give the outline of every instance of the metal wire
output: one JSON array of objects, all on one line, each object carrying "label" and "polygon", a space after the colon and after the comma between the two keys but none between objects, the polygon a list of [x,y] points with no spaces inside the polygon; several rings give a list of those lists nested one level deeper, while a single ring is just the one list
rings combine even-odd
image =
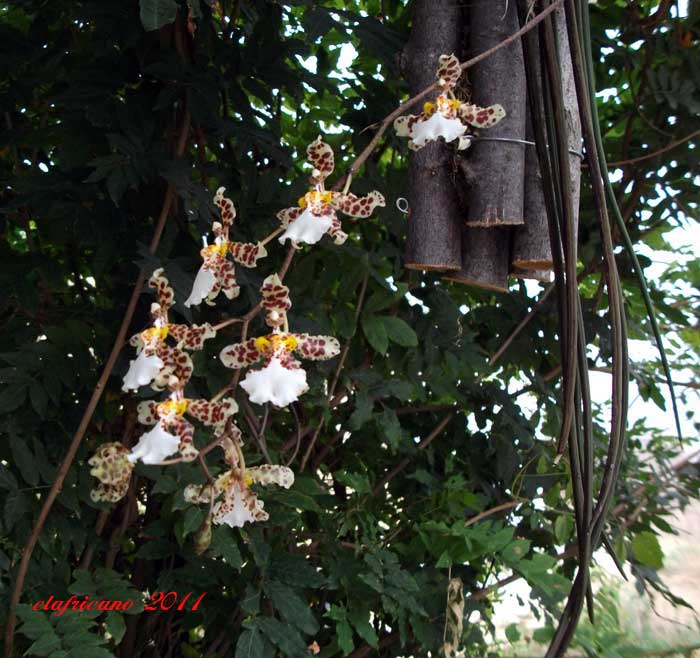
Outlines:
[{"label": "metal wire", "polygon": [[[533,141],[515,138],[501,137],[470,137],[472,142],[485,141],[506,142],[526,145],[531,146],[536,146]],[[583,153],[569,148],[569,153],[578,157],[582,160],[585,159]]]}]

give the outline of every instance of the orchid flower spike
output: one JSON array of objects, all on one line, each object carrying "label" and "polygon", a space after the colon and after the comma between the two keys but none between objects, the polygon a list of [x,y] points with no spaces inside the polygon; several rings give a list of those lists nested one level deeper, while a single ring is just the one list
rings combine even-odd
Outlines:
[{"label": "orchid flower spike", "polygon": [[461,67],[456,55],[442,55],[439,59],[439,67],[436,75],[443,90],[436,98],[434,102],[425,102],[421,115],[405,115],[397,118],[393,124],[398,136],[409,138],[408,146],[413,150],[418,150],[431,141],[436,141],[440,138],[449,143],[459,139],[458,148],[461,150],[469,147],[471,141],[467,133],[469,127],[488,128],[499,122],[505,115],[505,111],[501,105],[497,104],[484,108],[471,104],[465,103],[454,97],[453,90],[461,74]]},{"label": "orchid flower spike", "polygon": [[89,473],[100,481],[90,494],[92,501],[116,503],[126,495],[134,465],[128,458],[129,450],[122,444],[118,442],[110,442],[102,445],[95,454],[87,461],[92,468]]},{"label": "orchid flower spike", "polygon": [[354,218],[365,218],[370,216],[375,208],[385,206],[385,200],[382,194],[377,191],[370,192],[366,197],[359,197],[353,194],[325,190],[325,180],[334,171],[334,154],[332,148],[319,137],[307,147],[308,161],[313,168],[311,179],[312,189],[299,199],[296,207],[286,208],[276,215],[285,230],[279,238],[280,244],[290,240],[294,245],[303,244],[315,244],[327,233],[337,245],[343,244],[348,236],[342,229],[342,225],[335,211],[339,211]]}]

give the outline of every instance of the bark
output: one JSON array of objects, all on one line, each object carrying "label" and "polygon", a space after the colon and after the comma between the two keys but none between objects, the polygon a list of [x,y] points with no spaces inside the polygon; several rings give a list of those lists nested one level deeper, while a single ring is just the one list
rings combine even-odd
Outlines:
[{"label": "bark", "polygon": [[[454,182],[452,149],[442,142],[431,142],[419,151],[412,153],[409,168],[409,215],[405,265],[409,269],[434,270],[458,270],[461,265],[460,241],[461,211]],[[453,0],[416,0],[413,6],[413,26],[409,41],[403,54],[412,93],[417,93],[435,81],[439,55],[458,52],[462,27],[460,6]]]},{"label": "bark", "polygon": [[462,230],[462,270],[444,277],[448,280],[483,289],[500,292],[507,292],[508,288],[509,260],[509,248],[510,230],[506,228],[491,228],[469,227],[465,226]]},{"label": "bark", "polygon": [[530,279],[544,283],[552,283],[552,270],[546,270],[524,269],[513,266],[511,268],[511,276],[523,279]]},{"label": "bark", "polygon": [[[471,226],[489,226],[520,225],[524,224],[524,190],[525,146],[522,144],[487,140],[491,138],[526,139],[526,83],[521,42],[517,40],[474,67],[470,77],[472,85],[472,102],[483,107],[499,103],[506,109],[506,116],[497,125],[481,132],[486,141],[478,141],[472,146],[469,163],[473,173],[467,222]],[[477,54],[499,43],[520,28],[515,1],[473,0],[470,6],[470,53]]]},{"label": "bark", "polygon": [[582,153],[582,129],[578,106],[572,59],[570,51],[567,30],[566,16],[563,6],[554,13],[557,44],[560,58],[560,65],[566,124],[568,135],[568,147],[570,151],[569,161],[570,173],[570,184],[574,221],[574,235],[578,236],[578,226],[580,197],[581,157],[570,152]]}]

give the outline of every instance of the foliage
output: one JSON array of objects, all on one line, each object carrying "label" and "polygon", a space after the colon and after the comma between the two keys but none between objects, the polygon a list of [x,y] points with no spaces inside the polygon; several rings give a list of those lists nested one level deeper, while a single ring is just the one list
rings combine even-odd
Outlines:
[{"label": "foliage", "polygon": [[[97,656],[205,655],[208,651],[247,656],[306,656],[315,640],[323,656],[348,655],[364,645],[386,657],[436,651],[441,645],[449,571],[465,585],[465,615],[478,611],[482,622],[464,625],[464,645],[477,652],[487,644],[493,607],[481,589],[511,571],[527,579],[538,602],[553,613],[565,595],[575,562],[555,558],[572,533],[568,464],[552,462],[560,420],[556,305],[548,301],[494,367],[487,360],[533,305],[532,288],[515,281],[509,295],[496,296],[443,282],[437,275],[404,271],[405,218],[393,205],[406,189],[406,146],[390,135],[365,165],[353,188],[358,194],[381,188],[389,203],[375,217],[345,226],[351,238],[340,248],[325,241],[299,255],[285,282],[294,291],[289,323],[302,332],[335,335],[349,346],[333,399],[326,400],[339,360],[321,363],[310,372],[311,390],[293,411],[270,411],[265,438],[273,463],[286,463],[294,454],[295,486],[261,492],[270,521],[237,531],[217,526],[210,550],[198,557],[191,541],[205,513],[182,498],[184,485],[204,483],[196,465],[136,466],[137,486],[116,508],[91,502],[88,459],[103,442],[138,440],[135,398],[120,391],[130,355],[124,351],[39,540],[25,585],[24,604],[85,589],[142,597],[154,592],[208,592],[200,610],[129,614],[121,621],[83,613],[54,619],[23,606],[16,655],[75,655],[77,645]],[[268,0],[192,3],[189,34],[185,5],[172,1],[82,3],[20,0],[1,5],[3,126],[2,171],[2,296],[0,444],[2,620],[16,563],[110,348],[139,269],[165,267],[176,292],[176,317],[209,323],[244,314],[257,301],[256,290],[282,256],[279,250],[256,270],[238,270],[244,294],[232,303],[193,312],[181,305],[199,266],[200,238],[215,217],[210,195],[222,184],[237,204],[239,238],[253,242],[277,227],[275,213],[305,193],[304,147],[321,132],[335,150],[339,170],[370,141],[373,127],[406,95],[399,58],[411,15],[402,2],[374,0],[276,3]],[[700,17],[693,2],[689,19],[678,20],[648,0],[607,3],[593,13],[594,52],[603,47],[598,84],[616,90],[599,101],[609,159],[622,161],[663,147],[695,130],[700,99],[697,58]],[[628,524],[612,520],[608,531],[620,558],[631,560],[639,580],[658,589],[656,540],[671,507],[697,497],[697,474],[689,467],[678,489],[668,466],[678,443],[641,423],[632,428],[616,502],[619,516],[642,505]],[[668,230],[691,222],[698,203],[693,151],[682,146],[643,161],[621,166],[620,198],[632,238],[646,255],[668,248]],[[672,359],[690,385],[681,395],[692,396],[698,381],[696,298],[700,292],[698,260],[678,258],[652,293]],[[610,339],[600,287],[600,241],[584,189],[580,233],[585,324],[594,368],[609,367]],[[239,338],[234,324],[197,354],[188,396],[208,398],[228,383],[229,374],[215,358],[222,346]],[[648,341],[650,330],[628,258],[619,253],[632,337]],[[665,408],[657,363],[632,365],[640,393]],[[177,197],[155,258],[146,250],[169,183]],[[183,107],[191,113],[193,123],[185,158],[172,156]],[[466,519],[517,498],[521,505],[467,526]],[[151,295],[140,298],[132,331],[147,326]],[[605,413],[596,409],[597,458],[605,456]],[[263,463],[253,431],[245,435],[250,464]],[[295,413],[302,426],[298,453]],[[177,4],[177,23],[167,20]],[[436,436],[430,434],[452,412]]]}]

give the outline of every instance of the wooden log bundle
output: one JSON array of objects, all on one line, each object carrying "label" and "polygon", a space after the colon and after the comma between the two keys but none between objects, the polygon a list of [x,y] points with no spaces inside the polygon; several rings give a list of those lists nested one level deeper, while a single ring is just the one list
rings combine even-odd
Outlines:
[{"label": "wooden log bundle", "polygon": [[[548,223],[536,148],[526,143],[533,141],[528,112],[522,44],[517,40],[493,54],[468,71],[470,92],[466,97],[463,89],[457,91],[458,97],[483,107],[498,103],[505,107],[506,116],[499,124],[480,133],[465,155],[457,155],[453,145],[433,141],[411,155],[409,170],[410,179],[408,237],[405,262],[407,268],[443,271],[446,279],[491,291],[507,292],[509,276],[549,282],[553,266]],[[413,94],[435,82],[435,70],[440,55],[454,53],[463,58],[481,53],[500,43],[519,29],[516,3],[475,0],[463,7],[452,0],[416,0],[413,4],[413,30],[403,55]],[[561,58],[563,87],[570,150],[571,190],[577,220],[580,191],[580,166],[581,132],[563,9],[556,14],[558,48]]]}]

